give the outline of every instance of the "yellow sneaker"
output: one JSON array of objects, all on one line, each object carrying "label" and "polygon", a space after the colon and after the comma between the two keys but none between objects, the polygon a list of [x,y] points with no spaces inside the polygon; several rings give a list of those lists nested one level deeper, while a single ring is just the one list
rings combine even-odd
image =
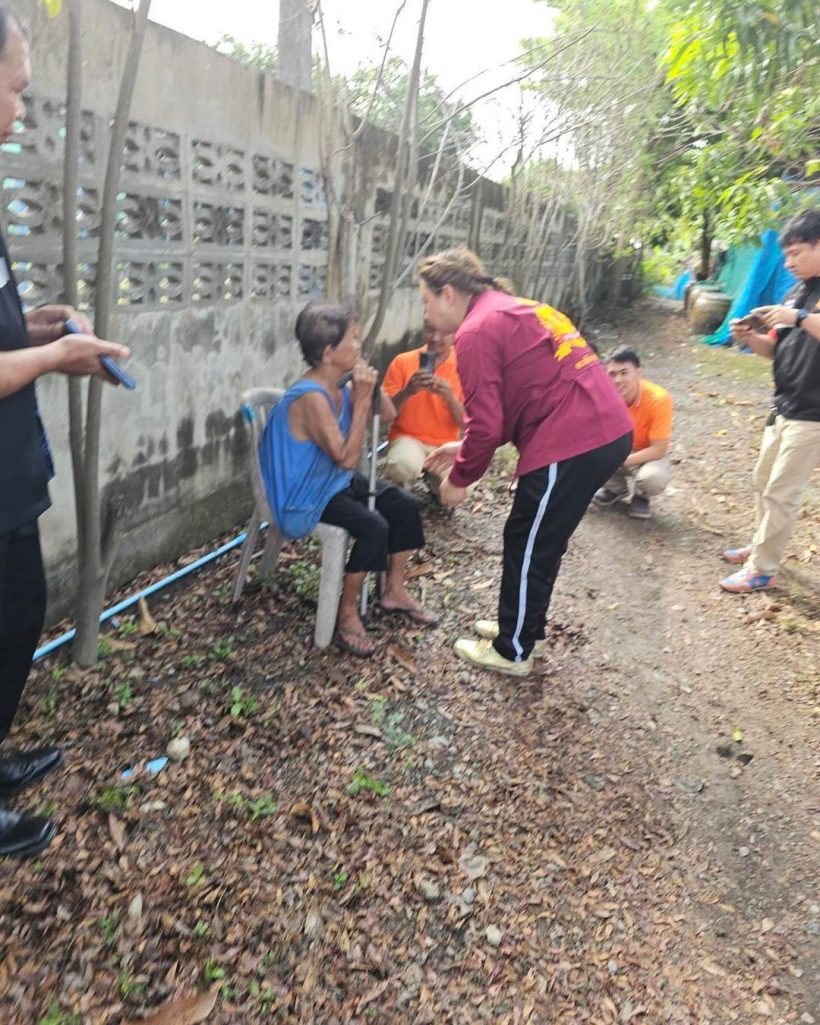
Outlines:
[{"label": "yellow sneaker", "polygon": [[533,656],[524,661],[516,662],[503,657],[495,650],[490,639],[475,640],[460,638],[454,643],[454,651],[461,658],[479,667],[492,670],[510,675],[522,677],[529,675],[533,667]]},{"label": "yellow sneaker", "polygon": [[[492,640],[497,638],[499,631],[498,622],[493,620],[480,620],[474,622],[474,630],[480,637]],[[536,640],[531,653],[532,657],[544,657],[547,653],[547,644],[546,639]]]}]

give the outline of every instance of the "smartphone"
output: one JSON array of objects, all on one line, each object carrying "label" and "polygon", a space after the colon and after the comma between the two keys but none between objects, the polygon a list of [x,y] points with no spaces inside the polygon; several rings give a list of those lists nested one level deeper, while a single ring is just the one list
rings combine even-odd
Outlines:
[{"label": "smartphone", "polygon": [[[100,356],[100,362],[106,371],[124,387],[128,390],[135,390],[137,387],[137,383],[134,378],[123,369],[112,357],[106,356]],[[69,319],[64,322],[64,326],[66,333],[73,334],[81,334],[85,333],[76,322]]]},{"label": "smartphone", "polygon": [[425,351],[420,354],[420,370],[428,372],[432,374],[435,370],[436,360],[434,352]]},{"label": "smartphone", "polygon": [[757,315],[751,313],[741,318],[739,318],[738,323],[744,327],[748,327],[757,332],[762,333],[768,332],[768,328],[765,322]]}]

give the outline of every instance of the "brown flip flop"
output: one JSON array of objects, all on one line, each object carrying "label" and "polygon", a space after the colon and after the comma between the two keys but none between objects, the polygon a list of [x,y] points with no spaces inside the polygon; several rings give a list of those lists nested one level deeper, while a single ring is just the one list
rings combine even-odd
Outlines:
[{"label": "brown flip flop", "polygon": [[334,636],[334,643],[344,651],[361,658],[371,658],[375,653],[376,648],[374,643],[373,648],[368,648],[356,643],[356,638],[370,641],[366,634],[348,630],[337,630]]}]

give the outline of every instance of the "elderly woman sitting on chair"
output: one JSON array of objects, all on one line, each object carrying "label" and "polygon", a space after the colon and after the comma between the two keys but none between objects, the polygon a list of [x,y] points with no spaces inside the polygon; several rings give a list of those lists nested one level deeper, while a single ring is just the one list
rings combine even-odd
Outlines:
[{"label": "elderly woman sitting on chair", "polygon": [[[422,626],[434,626],[438,618],[423,609],[405,588],[405,569],[411,552],[424,544],[420,513],[414,498],[401,489],[377,480],[375,510],[367,509],[368,480],[355,469],[359,464],[372,407],[377,372],[360,361],[360,328],[351,309],[327,303],[311,303],[298,314],[295,332],[309,369],[284,395],[272,411],[260,444],[260,466],[271,508],[284,537],[295,538],[308,534],[321,522],[344,528],[353,538],[337,618],[335,641],[342,649],[361,657],[372,657],[376,645],[366,632],[356,605],[366,573],[387,571],[381,606],[384,612],[401,615]],[[389,397],[380,395],[382,416],[389,421],[395,415]],[[349,385],[341,382],[345,374],[352,376]]]}]

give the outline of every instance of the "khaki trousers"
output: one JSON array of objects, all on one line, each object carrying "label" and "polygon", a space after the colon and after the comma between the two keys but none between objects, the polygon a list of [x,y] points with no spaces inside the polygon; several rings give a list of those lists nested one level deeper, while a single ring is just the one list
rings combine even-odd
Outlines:
[{"label": "khaki trousers", "polygon": [[645,498],[649,498],[661,494],[666,488],[669,482],[671,474],[671,462],[668,454],[660,459],[647,462],[635,467],[620,467],[608,482],[605,488],[619,495],[633,494]]},{"label": "khaki trousers", "polygon": [[820,422],[793,420],[777,415],[773,424],[764,429],[759,457],[753,472],[753,483],[755,490],[756,529],[752,542],[752,550],[745,566],[758,574],[774,574],[779,569],[783,554],[797,518],[803,494],[813,471],[820,463]]},{"label": "khaki trousers", "polygon": [[[403,435],[396,439],[389,444],[382,470],[381,476],[404,488],[409,488],[421,476],[425,459],[437,446],[427,445],[412,436]],[[438,495],[441,478],[428,472],[425,475],[425,480],[433,493]]]}]

